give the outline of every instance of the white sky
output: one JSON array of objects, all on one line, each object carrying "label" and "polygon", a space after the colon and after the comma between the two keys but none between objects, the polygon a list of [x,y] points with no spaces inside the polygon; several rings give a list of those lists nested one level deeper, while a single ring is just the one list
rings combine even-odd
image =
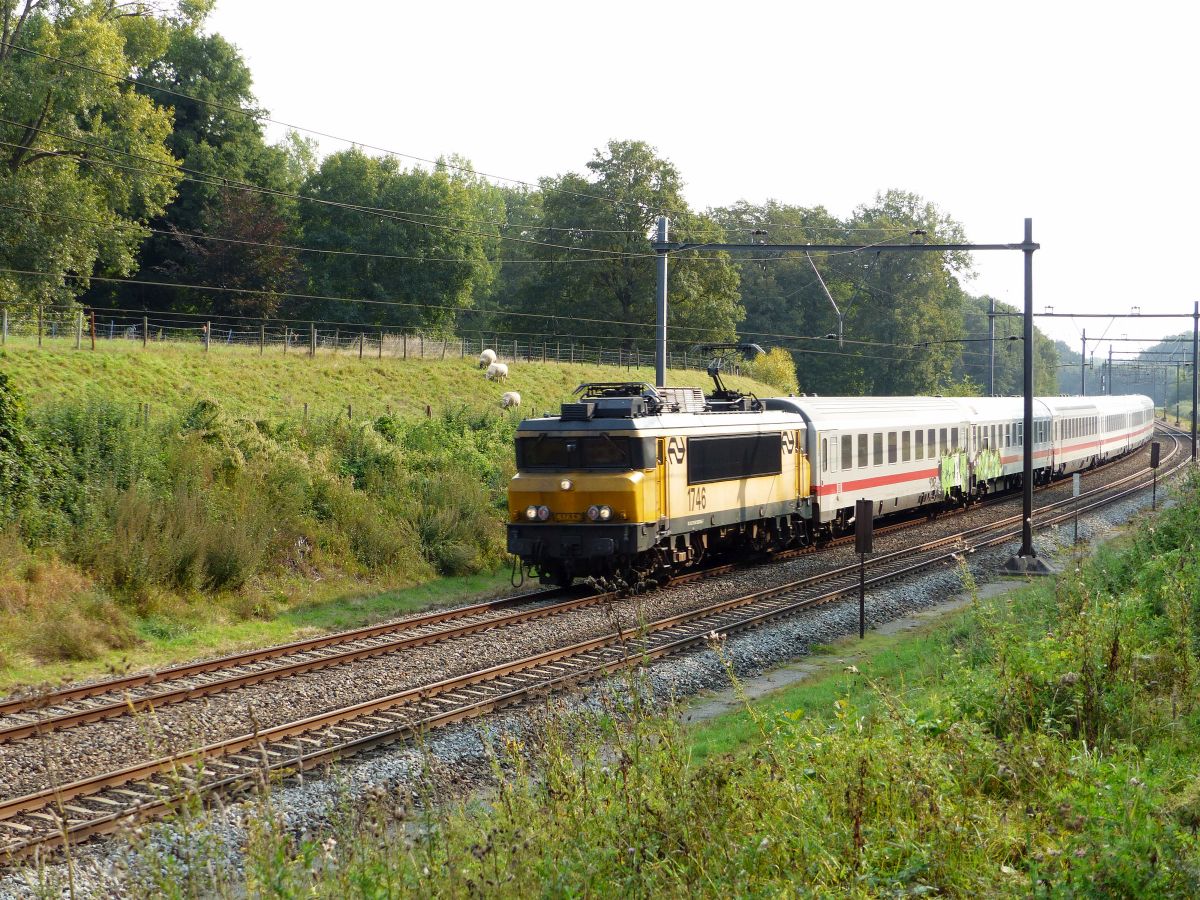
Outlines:
[{"label": "white sky", "polygon": [[[792,204],[825,206],[840,216],[891,186],[918,192],[964,223],[973,242],[1019,242],[1024,216],[1034,218],[1034,306],[1064,312],[1190,312],[1200,292],[1195,260],[1200,191],[1196,168],[1198,5],[1184,2],[833,2],[524,2],[397,3],[362,0],[221,0],[209,24],[240,48],[252,69],[257,97],[274,118],[424,158],[457,151],[482,171],[525,180],[582,168],[594,150],[612,138],[647,140],[681,169],[694,208],[773,198]],[[976,255],[978,277],[967,288],[1021,305],[1021,254],[993,253]],[[1190,320],[1113,323],[1108,333],[1139,338],[1190,329]],[[1110,320],[1040,320],[1039,327],[1077,347],[1081,327],[1098,336]],[[323,153],[344,147],[326,139]]]}]

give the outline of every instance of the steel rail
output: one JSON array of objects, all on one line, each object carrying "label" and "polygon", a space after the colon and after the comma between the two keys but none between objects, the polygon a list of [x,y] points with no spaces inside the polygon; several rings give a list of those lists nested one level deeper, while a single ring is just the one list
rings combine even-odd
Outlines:
[{"label": "steel rail", "polygon": [[[518,702],[567,682],[573,683],[703,643],[715,629],[727,633],[752,628],[853,592],[857,586],[852,578],[815,595],[787,601],[787,595],[830,578],[824,573],[656,621],[639,630],[619,629],[612,634],[338,710],[115,772],[103,774],[0,804],[0,824],[20,832],[34,831],[34,826],[10,821],[21,813],[56,827],[38,836],[25,838],[0,849],[12,859],[40,846],[52,846],[115,830],[134,816],[169,808],[172,802],[194,791],[203,792],[244,782],[247,775],[265,768],[309,768],[334,758],[414,735],[425,728],[460,721]],[[962,550],[994,545],[1014,538],[1016,531],[990,535],[967,548],[967,535],[1012,522],[1004,520],[936,542],[956,544],[953,548],[921,560],[904,562],[868,579],[868,585],[877,586],[958,556]],[[1114,494],[1110,485],[1088,493],[1109,495],[1043,520],[1038,527],[1066,520],[1077,513],[1094,510],[1145,489],[1147,480]],[[143,784],[150,794],[124,790],[139,802],[113,811],[116,801],[100,798],[96,792],[166,774],[174,780],[166,784]],[[251,769],[204,782],[205,764],[243,768],[248,762]],[[767,609],[730,621],[722,618],[741,608],[773,601],[784,598]],[[306,734],[351,734],[326,747]],[[472,687],[501,687],[501,694],[481,697]],[[414,720],[396,712],[398,705],[419,712]],[[100,810],[79,806],[90,799],[106,805]],[[317,745],[314,750],[287,741],[289,737]],[[1165,473],[1167,477],[1189,465],[1186,459]],[[512,685],[507,679],[533,679],[533,683]],[[633,638],[642,641],[631,652],[624,652]],[[1178,453],[1179,437],[1170,433],[1175,445],[1169,457]],[[259,758],[242,754],[247,748],[260,750]],[[676,634],[683,626],[691,626],[694,634]],[[1076,504],[1079,497],[1055,505]],[[370,734],[354,734],[365,725]]]}]

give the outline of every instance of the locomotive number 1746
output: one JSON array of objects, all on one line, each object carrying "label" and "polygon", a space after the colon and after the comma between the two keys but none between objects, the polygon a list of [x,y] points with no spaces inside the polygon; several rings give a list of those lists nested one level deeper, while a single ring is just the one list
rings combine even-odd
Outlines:
[{"label": "locomotive number 1746", "polygon": [[704,486],[692,487],[688,489],[689,511],[704,510],[706,507],[706,495]]}]

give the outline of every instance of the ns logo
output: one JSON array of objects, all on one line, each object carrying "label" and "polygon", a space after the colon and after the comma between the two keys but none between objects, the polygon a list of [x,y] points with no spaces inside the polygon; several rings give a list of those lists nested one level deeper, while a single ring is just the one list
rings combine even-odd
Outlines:
[{"label": "ns logo", "polygon": [[681,437],[676,436],[669,438],[667,446],[667,455],[672,463],[679,464],[683,462],[685,458],[685,440]]}]

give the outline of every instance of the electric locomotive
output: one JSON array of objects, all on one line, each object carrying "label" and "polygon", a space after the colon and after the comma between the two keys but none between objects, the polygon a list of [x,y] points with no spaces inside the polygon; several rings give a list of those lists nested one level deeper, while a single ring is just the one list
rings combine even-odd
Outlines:
[{"label": "electric locomotive", "polygon": [[804,421],[789,410],[771,410],[756,398],[722,390],[707,399],[699,388],[656,388],[642,383],[590,383],[578,388],[579,400],[562,405],[561,415],[527,419],[519,427],[516,440],[517,474],[509,485],[508,549],[548,582],[567,584],[577,577],[633,588],[665,580],[676,566],[693,565],[714,551],[740,548],[767,550],[790,546],[802,539],[809,510],[810,479]]}]

